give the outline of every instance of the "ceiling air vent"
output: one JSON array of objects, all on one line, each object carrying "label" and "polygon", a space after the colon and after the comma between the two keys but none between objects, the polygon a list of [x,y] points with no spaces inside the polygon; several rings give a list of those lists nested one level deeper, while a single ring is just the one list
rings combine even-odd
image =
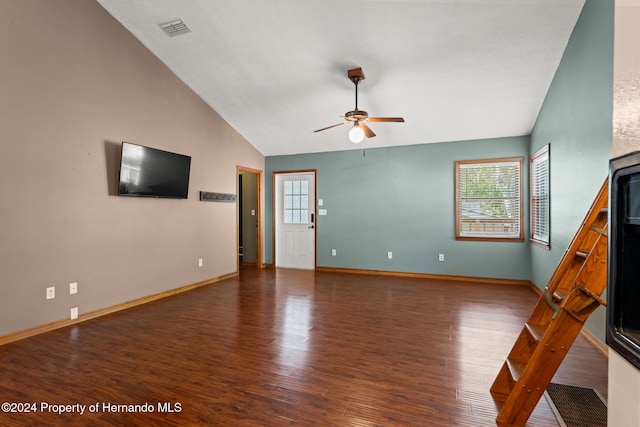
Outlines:
[{"label": "ceiling air vent", "polygon": [[160,26],[166,34],[172,37],[182,34],[192,32],[181,19],[177,19],[172,21],[160,24]]}]

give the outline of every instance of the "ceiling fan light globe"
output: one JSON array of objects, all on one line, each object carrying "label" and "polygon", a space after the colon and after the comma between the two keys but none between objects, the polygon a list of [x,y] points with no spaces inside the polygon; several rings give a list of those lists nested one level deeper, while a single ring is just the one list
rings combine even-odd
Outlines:
[{"label": "ceiling fan light globe", "polygon": [[354,125],[350,131],[349,132],[349,137],[350,141],[357,144],[357,143],[361,143],[364,139],[365,135],[365,132],[358,125]]}]

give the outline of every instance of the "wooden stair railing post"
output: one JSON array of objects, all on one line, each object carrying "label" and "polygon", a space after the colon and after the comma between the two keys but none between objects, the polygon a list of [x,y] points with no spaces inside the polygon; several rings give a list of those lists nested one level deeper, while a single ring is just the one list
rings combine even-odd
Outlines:
[{"label": "wooden stair railing post", "polygon": [[495,422],[501,427],[517,427],[525,424],[582,328],[587,318],[598,306],[607,304],[600,296],[606,287],[607,261],[607,227],[608,183],[606,179],[597,196],[539,300],[513,346],[491,387],[493,398],[502,405]]}]

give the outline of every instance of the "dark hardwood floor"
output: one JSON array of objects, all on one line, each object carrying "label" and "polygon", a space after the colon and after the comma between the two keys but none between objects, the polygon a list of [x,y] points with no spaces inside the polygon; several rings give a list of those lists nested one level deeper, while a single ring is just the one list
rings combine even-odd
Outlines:
[{"label": "dark hardwood floor", "polygon": [[[304,271],[245,268],[239,277],[0,347],[0,402],[35,404],[33,413],[0,413],[0,426],[68,425],[117,426],[181,425],[264,426],[494,426],[497,409],[488,390],[538,297],[527,287]],[[580,336],[553,381],[594,388],[607,396],[607,360]],[[529,419],[528,426],[558,426],[544,398]],[[62,409],[76,412],[56,413]]]}]

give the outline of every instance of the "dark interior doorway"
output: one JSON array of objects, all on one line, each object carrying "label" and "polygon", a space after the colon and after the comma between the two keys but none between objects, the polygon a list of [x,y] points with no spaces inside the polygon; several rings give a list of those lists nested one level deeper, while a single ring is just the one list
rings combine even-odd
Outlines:
[{"label": "dark interior doorway", "polygon": [[262,268],[261,233],[261,222],[260,193],[261,171],[246,168],[238,167],[238,265],[249,265]]}]

